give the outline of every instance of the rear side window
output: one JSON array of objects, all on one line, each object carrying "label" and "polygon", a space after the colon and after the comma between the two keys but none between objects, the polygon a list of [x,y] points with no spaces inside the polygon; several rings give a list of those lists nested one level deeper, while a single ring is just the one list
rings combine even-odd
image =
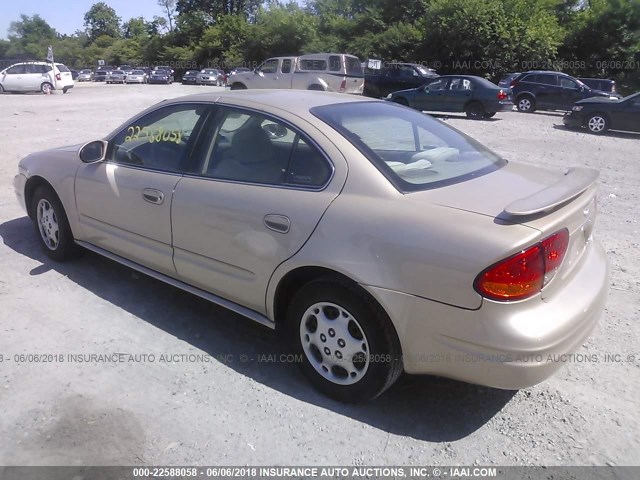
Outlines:
[{"label": "rear side window", "polygon": [[469,137],[419,112],[385,102],[348,102],[312,108],[311,113],[335,129],[362,152],[399,191],[408,192],[429,189],[461,182],[492,172],[506,164],[500,157]]},{"label": "rear side window", "polygon": [[327,61],[318,59],[304,59],[300,61],[300,70],[317,71],[322,71],[327,70]]},{"label": "rear side window", "polygon": [[340,56],[330,56],[329,59],[329,70],[333,72],[339,72],[342,68]]},{"label": "rear side window", "polygon": [[61,64],[56,64],[56,66],[60,72],[70,72],[70,71],[65,65]]},{"label": "rear side window", "polygon": [[536,82],[540,84],[555,86],[557,85],[557,77],[556,75],[548,74],[539,74],[537,75],[536,76]]},{"label": "rear side window", "polygon": [[291,59],[284,59],[282,62],[281,73],[290,73],[291,71],[292,62]]}]

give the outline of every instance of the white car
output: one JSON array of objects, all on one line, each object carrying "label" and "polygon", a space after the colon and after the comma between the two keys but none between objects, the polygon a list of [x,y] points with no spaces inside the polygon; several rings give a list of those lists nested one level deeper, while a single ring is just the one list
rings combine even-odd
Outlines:
[{"label": "white car", "polygon": [[41,91],[45,93],[49,90],[62,90],[64,94],[70,89],[74,87],[74,82],[71,71],[64,65],[59,63],[54,64],[53,69],[51,64],[46,62],[21,62],[13,65],[1,71],[0,72],[0,91],[15,92]]},{"label": "white car", "polygon": [[131,73],[126,76],[125,81],[126,84],[136,83],[140,84],[147,83],[147,76],[144,71],[140,70],[133,70]]}]

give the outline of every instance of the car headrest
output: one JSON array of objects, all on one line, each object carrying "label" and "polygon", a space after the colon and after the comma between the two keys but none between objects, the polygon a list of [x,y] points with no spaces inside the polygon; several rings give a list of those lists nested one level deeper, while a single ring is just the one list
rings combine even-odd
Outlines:
[{"label": "car headrest", "polygon": [[240,130],[235,133],[232,139],[231,146],[232,157],[237,161],[244,164],[259,163],[263,162],[272,156],[273,146],[269,138],[268,133],[259,126],[255,125]]}]

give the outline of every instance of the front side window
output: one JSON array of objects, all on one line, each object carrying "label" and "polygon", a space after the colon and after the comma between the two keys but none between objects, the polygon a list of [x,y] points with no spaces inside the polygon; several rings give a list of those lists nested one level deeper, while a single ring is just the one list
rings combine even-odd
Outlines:
[{"label": "front side window", "polygon": [[429,91],[438,91],[443,90],[445,89],[447,85],[448,79],[446,79],[442,78],[434,81],[428,84],[427,87]]},{"label": "front side window", "polygon": [[278,64],[278,60],[276,59],[271,59],[266,61],[261,65],[260,70],[263,73],[270,74],[277,73]]},{"label": "front side window", "polygon": [[578,84],[574,81],[571,79],[564,77],[560,77],[560,86],[564,88],[573,89],[578,89]]},{"label": "front side window", "polygon": [[6,70],[6,74],[12,75],[23,74],[25,73],[25,65],[21,64],[19,65],[15,65]]},{"label": "front side window", "polygon": [[137,120],[116,135],[109,143],[109,151],[107,157],[114,163],[170,172],[180,172],[190,144],[191,137],[199,121],[208,109],[203,105],[170,105],[157,110]]},{"label": "front side window", "polygon": [[223,180],[281,186],[320,187],[327,183],[333,170],[322,154],[302,135],[285,123],[259,113],[224,107],[219,112],[213,136],[205,142],[200,152],[201,160],[194,173],[203,176]]},{"label": "front side window", "polygon": [[401,192],[417,191],[461,182],[491,172],[506,164],[499,156],[460,132],[416,111],[385,102],[348,102],[312,108],[311,113],[334,128],[364,154],[387,178]]}]

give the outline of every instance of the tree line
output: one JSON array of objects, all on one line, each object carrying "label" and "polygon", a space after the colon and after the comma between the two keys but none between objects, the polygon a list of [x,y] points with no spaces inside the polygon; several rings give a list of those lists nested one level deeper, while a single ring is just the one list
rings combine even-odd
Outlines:
[{"label": "tree line", "polygon": [[271,56],[321,52],[352,53],[365,61],[369,58],[417,62],[435,68],[440,73],[476,74],[495,80],[506,73],[534,69],[559,70],[576,75],[614,78],[623,89],[640,89],[640,0],[309,0],[303,5],[270,0],[157,0],[164,16],[140,17],[124,20],[105,2],[95,3],[84,16],[84,28],[71,35],[60,34],[41,17],[23,15],[11,24],[7,40],[0,40],[0,59],[43,59],[48,45],[53,45],[56,59],[76,68],[94,67],[100,58],[108,64],[152,65],[157,64],[172,65],[177,70],[202,67],[252,67]]}]

